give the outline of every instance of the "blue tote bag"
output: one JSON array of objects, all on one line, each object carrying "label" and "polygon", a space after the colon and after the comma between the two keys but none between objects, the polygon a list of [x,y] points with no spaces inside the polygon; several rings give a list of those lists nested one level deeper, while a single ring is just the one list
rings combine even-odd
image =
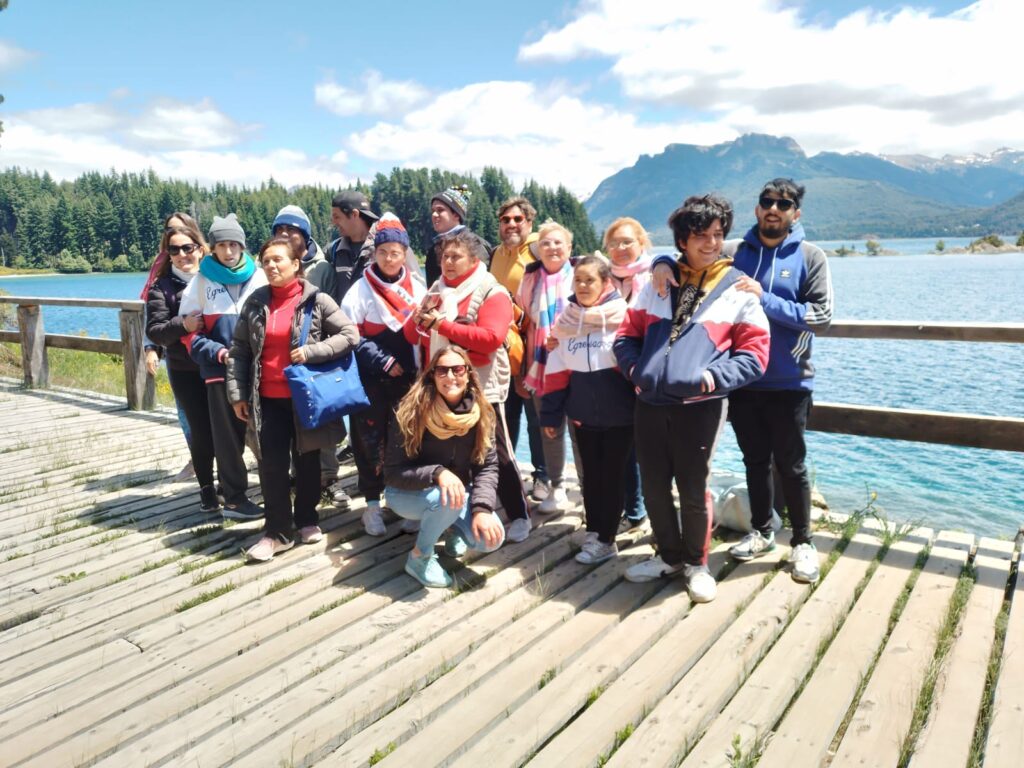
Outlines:
[{"label": "blue tote bag", "polygon": [[[369,401],[362,385],[354,353],[350,352],[337,359],[318,364],[290,364],[283,371],[291,392],[293,404],[299,423],[303,428],[310,429],[338,420],[345,415],[359,411],[369,406]],[[306,345],[311,322],[314,301],[308,301],[298,346]]]}]

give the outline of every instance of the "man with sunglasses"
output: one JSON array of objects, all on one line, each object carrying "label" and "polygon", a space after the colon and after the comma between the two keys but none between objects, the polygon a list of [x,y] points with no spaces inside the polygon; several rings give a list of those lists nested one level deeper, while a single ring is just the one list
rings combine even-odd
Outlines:
[{"label": "man with sunglasses", "polygon": [[[517,196],[504,200],[497,212],[501,244],[494,249],[489,270],[514,297],[527,266],[538,259],[537,248],[538,234],[532,231],[537,211],[525,197]],[[551,491],[543,456],[543,447],[538,416],[528,393],[521,389],[521,377],[518,377],[509,391],[505,406],[509,440],[514,447],[517,443],[524,411],[526,415],[527,431],[531,462],[534,466],[532,490],[529,495],[538,502],[547,498]]]},{"label": "man with sunglasses", "polygon": [[806,189],[789,178],[776,178],[764,185],[755,208],[756,223],[741,240],[728,243],[722,253],[733,256],[735,267],[748,275],[739,279],[737,289],[757,295],[770,324],[771,344],[767,373],[758,382],[730,394],[729,413],[738,444],[743,454],[754,529],[730,550],[732,557],[744,563],[766,554],[776,548],[771,520],[774,487],[772,465],[778,469],[784,498],[793,530],[790,559],[793,579],[801,583],[815,583],[819,577],[819,560],[810,533],[810,485],[806,463],[805,430],[811,407],[814,376],[810,353],[814,334],[828,329],[833,313],[833,294],[828,261],[822,249],[804,240],[800,206]]}]

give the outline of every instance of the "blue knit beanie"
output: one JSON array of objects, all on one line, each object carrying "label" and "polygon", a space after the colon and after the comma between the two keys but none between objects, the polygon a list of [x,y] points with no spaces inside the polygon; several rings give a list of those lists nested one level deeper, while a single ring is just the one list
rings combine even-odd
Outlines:
[{"label": "blue knit beanie", "polygon": [[409,248],[410,242],[408,234],[402,223],[394,214],[389,212],[382,215],[376,225],[374,240],[375,247],[388,242],[395,242]]},{"label": "blue knit beanie", "polygon": [[289,225],[300,229],[303,233],[308,247],[312,240],[311,225],[307,214],[299,207],[295,205],[285,205],[278,213],[273,222],[271,231],[274,232],[279,225]]}]

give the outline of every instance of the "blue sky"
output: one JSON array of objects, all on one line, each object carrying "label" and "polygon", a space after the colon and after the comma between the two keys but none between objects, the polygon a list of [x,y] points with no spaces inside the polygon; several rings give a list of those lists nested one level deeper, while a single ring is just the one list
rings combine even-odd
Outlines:
[{"label": "blue sky", "polygon": [[941,155],[991,151],[1005,145],[1024,150],[1024,95],[1016,52],[1024,15],[1022,0],[865,5],[847,0],[732,0],[710,3],[633,0],[521,1],[513,4],[459,2],[342,4],[308,0],[229,2],[181,0],[171,4],[122,0],[13,0],[0,17],[0,114],[6,129],[0,141],[0,167],[16,165],[70,178],[87,169],[155,170],[163,176],[252,184],[271,175],[287,184],[319,182],[333,188],[396,166],[436,166],[477,173],[485,165],[497,165],[516,178],[563,184],[584,197],[607,175],[672,142],[714,144],[753,131],[792,136],[809,154],[825,150]]}]

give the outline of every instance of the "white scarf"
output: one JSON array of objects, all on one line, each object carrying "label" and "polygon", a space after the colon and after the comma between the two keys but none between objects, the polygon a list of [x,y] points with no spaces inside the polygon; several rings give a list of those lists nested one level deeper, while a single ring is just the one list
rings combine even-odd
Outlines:
[{"label": "white scarf", "polygon": [[[454,287],[448,286],[443,275],[435,284],[435,288],[440,291],[441,302],[439,308],[442,319],[453,321],[458,317],[458,306],[474,292],[489,275],[485,264],[480,260],[473,271],[464,281]],[[430,335],[430,348],[429,352],[430,360],[442,348],[449,344],[447,338],[440,335],[436,330],[432,329]]]}]

